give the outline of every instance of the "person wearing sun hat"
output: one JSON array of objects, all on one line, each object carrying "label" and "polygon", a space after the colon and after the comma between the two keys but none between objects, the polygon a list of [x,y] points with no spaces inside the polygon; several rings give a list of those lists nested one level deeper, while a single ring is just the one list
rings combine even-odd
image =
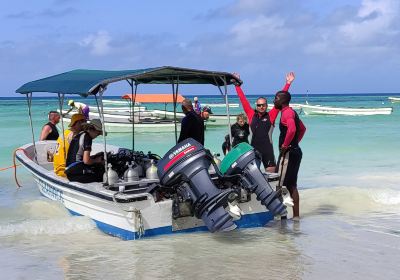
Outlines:
[{"label": "person wearing sun hat", "polygon": [[65,173],[70,181],[75,181],[83,183],[100,182],[103,180],[103,174],[105,170],[104,165],[104,160],[102,156],[92,156],[90,155],[92,148],[92,141],[98,136],[103,134],[101,119],[94,119],[83,125],[83,131],[77,135],[72,139],[68,153],[66,164],[67,166]]},{"label": "person wearing sun hat", "polygon": [[62,177],[66,177],[65,171],[66,163],[66,156],[69,150],[70,144],[74,136],[75,136],[81,132],[83,128],[82,125],[86,122],[85,118],[83,114],[75,114],[71,116],[71,121],[69,125],[69,129],[64,131],[64,140],[62,137],[58,137],[57,142],[56,150],[53,156],[53,165],[55,174]]},{"label": "person wearing sun hat", "polygon": [[73,109],[77,109],[78,113],[82,114],[84,115],[86,120],[89,120],[89,106],[81,102],[77,102],[73,100],[69,100],[68,102],[68,106],[72,107],[65,113],[62,115],[64,116],[70,113]]}]

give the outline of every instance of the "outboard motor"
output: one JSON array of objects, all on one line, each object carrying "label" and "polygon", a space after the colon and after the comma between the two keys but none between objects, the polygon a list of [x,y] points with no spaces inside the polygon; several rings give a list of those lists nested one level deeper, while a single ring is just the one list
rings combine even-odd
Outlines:
[{"label": "outboard motor", "polygon": [[208,168],[211,164],[211,160],[207,155],[206,151],[202,145],[193,139],[189,138],[179,143],[167,152],[165,156],[158,162],[158,175],[160,179],[160,183],[167,187],[171,187],[175,185],[186,186],[186,189],[192,201],[193,212],[197,218],[201,218],[211,232],[232,230],[236,227],[230,214],[223,208],[227,205],[229,195],[234,191],[230,189],[226,190],[219,190],[213,183],[208,172]]},{"label": "outboard motor", "polygon": [[243,186],[251,192],[256,194],[259,201],[269,210],[276,215],[280,215],[282,216],[287,214],[286,207],[281,202],[277,193],[272,188],[259,168],[261,162],[259,158],[257,157],[253,147],[246,143],[240,143],[233,148],[225,157],[222,162],[220,170],[222,174],[227,175],[243,174],[242,180]]}]

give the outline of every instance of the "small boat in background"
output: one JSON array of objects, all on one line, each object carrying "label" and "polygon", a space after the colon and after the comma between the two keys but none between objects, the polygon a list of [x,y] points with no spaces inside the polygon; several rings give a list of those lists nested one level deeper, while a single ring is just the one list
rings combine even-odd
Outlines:
[{"label": "small boat in background", "polygon": [[301,107],[302,111],[307,115],[350,115],[354,116],[371,115],[390,115],[394,109],[390,107],[386,108],[350,108],[336,107],[316,105],[302,104]]},{"label": "small boat in background", "polygon": [[392,103],[396,103],[399,102],[400,104],[400,97],[388,97],[388,101],[389,99]]},{"label": "small boat in background", "polygon": [[[206,106],[216,108],[218,107],[223,108],[227,107],[225,103],[203,103],[201,104],[203,107]],[[229,104],[229,107],[232,108],[238,108],[239,106],[239,104],[237,103],[236,103]]]},{"label": "small boat in background", "polygon": [[[129,114],[130,112],[130,107],[103,107],[104,114],[105,113],[125,113]],[[134,106],[134,112],[143,111],[147,110],[146,109],[146,107],[142,106]],[[93,112],[98,112],[98,110],[97,106],[89,106],[90,111]]]}]

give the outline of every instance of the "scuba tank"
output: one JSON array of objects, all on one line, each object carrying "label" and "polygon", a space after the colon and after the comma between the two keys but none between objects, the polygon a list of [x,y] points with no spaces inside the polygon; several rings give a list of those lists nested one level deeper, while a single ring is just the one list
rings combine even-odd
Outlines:
[{"label": "scuba tank", "polygon": [[103,180],[105,183],[108,175],[108,185],[111,185],[117,183],[119,179],[117,172],[112,169],[112,165],[110,162],[108,165],[107,176],[105,173],[103,176]]},{"label": "scuba tank", "polygon": [[138,169],[136,168],[131,167],[133,166],[131,161],[131,164],[127,165],[129,166],[124,177],[125,181],[128,182],[137,181],[139,180],[139,176]]},{"label": "scuba tank", "polygon": [[126,182],[127,180],[126,181],[127,175],[127,173],[129,169],[129,162],[127,161],[125,165],[126,166],[126,170],[124,171],[123,178]]},{"label": "scuba tank", "polygon": [[157,171],[157,167],[155,166],[154,161],[155,160],[151,159],[151,165],[147,168],[146,173],[146,178],[149,179],[158,179]]}]

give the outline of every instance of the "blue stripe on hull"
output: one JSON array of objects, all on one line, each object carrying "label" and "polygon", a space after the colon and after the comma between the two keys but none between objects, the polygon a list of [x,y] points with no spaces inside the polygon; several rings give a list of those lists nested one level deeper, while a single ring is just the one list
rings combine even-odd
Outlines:
[{"label": "blue stripe on hull", "polygon": [[[261,212],[263,213],[250,214],[242,216],[240,220],[235,222],[238,228],[246,228],[259,227],[263,226],[273,219],[273,214],[270,212]],[[106,233],[120,238],[126,240],[134,240],[140,238],[138,233],[119,228],[96,220],[94,220],[98,228],[102,231]],[[144,234],[141,238],[167,234],[186,233],[200,232],[207,231],[207,227],[203,226],[176,231],[173,231],[172,226],[167,226],[165,227],[156,228],[152,229],[147,229]],[[69,209],[67,210],[73,215],[82,216],[82,215]]]}]

